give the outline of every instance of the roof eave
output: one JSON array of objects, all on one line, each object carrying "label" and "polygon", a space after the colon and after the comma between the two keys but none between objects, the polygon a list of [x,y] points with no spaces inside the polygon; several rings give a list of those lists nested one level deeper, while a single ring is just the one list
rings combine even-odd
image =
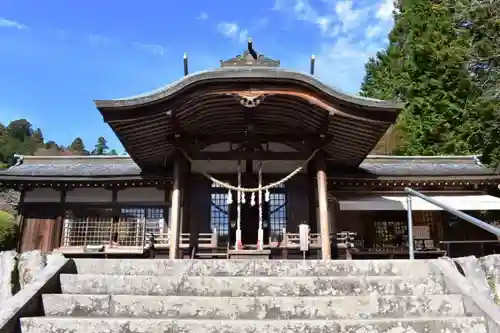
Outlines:
[{"label": "roof eave", "polygon": [[399,113],[405,104],[397,102],[373,99],[347,94],[331,87],[325,84],[309,74],[273,68],[258,67],[256,68],[226,68],[200,72],[189,75],[171,84],[150,93],[134,96],[128,98],[109,100],[94,100],[95,105],[102,113],[109,109],[115,109],[134,108],[156,103],[161,100],[168,99],[193,85],[202,84],[206,81],[228,83],[235,80],[262,81],[284,81],[300,83],[320,91],[324,94],[334,99],[364,107],[391,111]]}]

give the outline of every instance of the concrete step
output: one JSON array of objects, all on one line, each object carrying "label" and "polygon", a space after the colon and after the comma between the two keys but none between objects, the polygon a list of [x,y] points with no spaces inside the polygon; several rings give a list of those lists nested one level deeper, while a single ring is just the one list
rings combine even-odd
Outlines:
[{"label": "concrete step", "polygon": [[361,333],[430,332],[461,333],[465,332],[476,333],[486,333],[486,327],[484,319],[475,317],[445,317],[437,318],[429,317],[411,318],[385,319],[351,320],[337,320],[333,321],[321,320],[230,320],[170,319],[159,318],[149,319],[105,318],[45,317],[21,318],[21,329],[23,333],[44,333],[48,332],[67,333],[161,333],[223,333],[268,333],[301,333],[305,332],[324,333],[350,333],[357,332]]},{"label": "concrete step", "polygon": [[437,274],[427,260],[354,260],[350,261],[340,260],[335,261],[299,260],[274,260],[270,261],[258,260],[179,260],[157,259],[75,259],[76,266],[80,274],[134,275],[169,276],[183,274],[191,276],[364,276],[368,275],[389,276],[399,276],[403,275],[422,276]]},{"label": "concrete step", "polygon": [[458,295],[395,296],[384,296],[380,297],[374,294],[366,296],[330,297],[198,297],[188,296],[154,296],[52,294],[46,294],[42,296],[45,316],[107,317],[180,318],[221,319],[322,319],[326,320],[341,319],[395,318],[426,316],[465,316],[462,296]]},{"label": "concrete step", "polygon": [[375,292],[381,295],[412,295],[416,296],[432,294],[446,294],[446,289],[442,276],[420,278],[415,277],[377,276],[361,277],[357,276],[331,277],[242,277],[238,276],[226,277],[173,277],[118,275],[98,275],[62,274],[60,277],[62,292],[69,294],[107,294],[167,296],[171,295],[184,296],[322,296],[337,296],[368,295]]}]

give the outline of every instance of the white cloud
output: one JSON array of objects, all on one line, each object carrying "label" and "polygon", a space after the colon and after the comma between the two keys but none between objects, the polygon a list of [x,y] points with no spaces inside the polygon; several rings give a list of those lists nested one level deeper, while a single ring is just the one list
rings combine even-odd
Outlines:
[{"label": "white cloud", "polygon": [[132,42],[124,41],[98,34],[86,34],[86,37],[89,42],[90,43],[97,46],[118,46],[131,47],[139,51],[153,55],[159,56],[163,56],[167,50],[162,45],[151,43],[137,42]]},{"label": "white cloud", "polygon": [[346,0],[342,1],[337,1],[335,8],[335,12],[337,17],[340,22],[341,28],[343,32],[348,32],[359,27],[363,22],[363,20],[366,16],[370,9],[370,7],[363,7],[356,9],[353,8],[353,4],[352,0]]},{"label": "white cloud", "polygon": [[96,34],[87,34],[87,37],[90,43],[95,44],[108,44],[112,42],[113,40],[110,38],[102,35]]},{"label": "white cloud", "polygon": [[224,37],[229,38],[236,41],[240,43],[245,42],[248,38],[248,29],[242,29],[237,23],[231,22],[220,22],[217,27],[218,30]]},{"label": "white cloud", "polygon": [[24,30],[28,29],[28,26],[13,20],[9,20],[4,18],[0,18],[0,28],[9,28],[13,29]]},{"label": "white cloud", "polygon": [[153,44],[145,43],[135,42],[131,44],[136,48],[136,49],[145,51],[153,55],[164,56],[165,52],[166,51],[164,47],[158,44]]},{"label": "white cloud", "polygon": [[376,17],[381,20],[391,20],[393,16],[393,11],[395,10],[394,1],[396,0],[384,0],[380,5],[379,3],[378,9],[376,13]]},{"label": "white cloud", "polygon": [[197,18],[199,20],[206,20],[208,19],[208,15],[207,13],[203,11],[203,12],[200,13]]},{"label": "white cloud", "polygon": [[367,27],[365,33],[367,38],[370,39],[375,37],[379,35],[380,34],[382,29],[380,25],[371,25]]},{"label": "white cloud", "polygon": [[319,6],[308,0],[276,0],[274,9],[290,16],[294,19],[310,23],[318,29],[321,34],[319,51],[316,55],[316,72],[319,78],[334,86],[350,93],[356,93],[364,76],[364,66],[368,59],[385,46],[387,42],[386,37],[392,27],[393,22],[392,17],[394,6],[393,0],[377,0],[377,2],[360,0],[322,0]]}]

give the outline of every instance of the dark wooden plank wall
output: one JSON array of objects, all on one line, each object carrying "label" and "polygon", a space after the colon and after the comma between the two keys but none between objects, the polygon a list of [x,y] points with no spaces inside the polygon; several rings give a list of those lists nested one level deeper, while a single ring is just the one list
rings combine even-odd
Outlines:
[{"label": "dark wooden plank wall", "polygon": [[62,223],[62,218],[60,217],[47,219],[41,218],[25,218],[21,241],[20,251],[23,252],[35,250],[39,250],[43,252],[49,252],[60,246]]},{"label": "dark wooden plank wall", "polygon": [[298,232],[298,227],[300,223],[305,222],[310,224],[312,232],[316,232],[317,226],[317,221],[309,221],[308,186],[307,176],[303,175],[297,175],[286,183],[285,185],[287,193],[287,232]]},{"label": "dark wooden plank wall", "polygon": [[193,233],[211,233],[211,201],[210,197],[211,189],[211,182],[206,179],[205,177],[197,175],[193,175],[190,181],[189,197],[190,203],[189,207],[190,211],[188,225],[190,227],[183,225],[183,232],[188,232],[184,230],[192,230]]}]

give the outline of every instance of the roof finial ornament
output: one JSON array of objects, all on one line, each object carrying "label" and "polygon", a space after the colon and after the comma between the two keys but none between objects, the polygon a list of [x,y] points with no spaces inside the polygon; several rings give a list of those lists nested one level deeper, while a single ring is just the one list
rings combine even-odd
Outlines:
[{"label": "roof finial ornament", "polygon": [[20,165],[23,164],[24,160],[24,155],[16,154],[13,155],[14,159],[14,165],[11,165],[15,167]]},{"label": "roof finial ornament", "polygon": [[248,47],[248,51],[252,56],[256,61],[258,59],[258,55],[256,51],[253,48],[252,38],[250,36],[248,39],[248,44],[247,49]]},{"label": "roof finial ornament", "polygon": [[252,38],[248,38],[247,49],[242,54],[230,59],[223,61],[222,59],[220,62],[222,67],[276,67],[280,67],[280,61],[276,60],[266,57],[262,54],[260,54],[254,49],[253,45]]}]

